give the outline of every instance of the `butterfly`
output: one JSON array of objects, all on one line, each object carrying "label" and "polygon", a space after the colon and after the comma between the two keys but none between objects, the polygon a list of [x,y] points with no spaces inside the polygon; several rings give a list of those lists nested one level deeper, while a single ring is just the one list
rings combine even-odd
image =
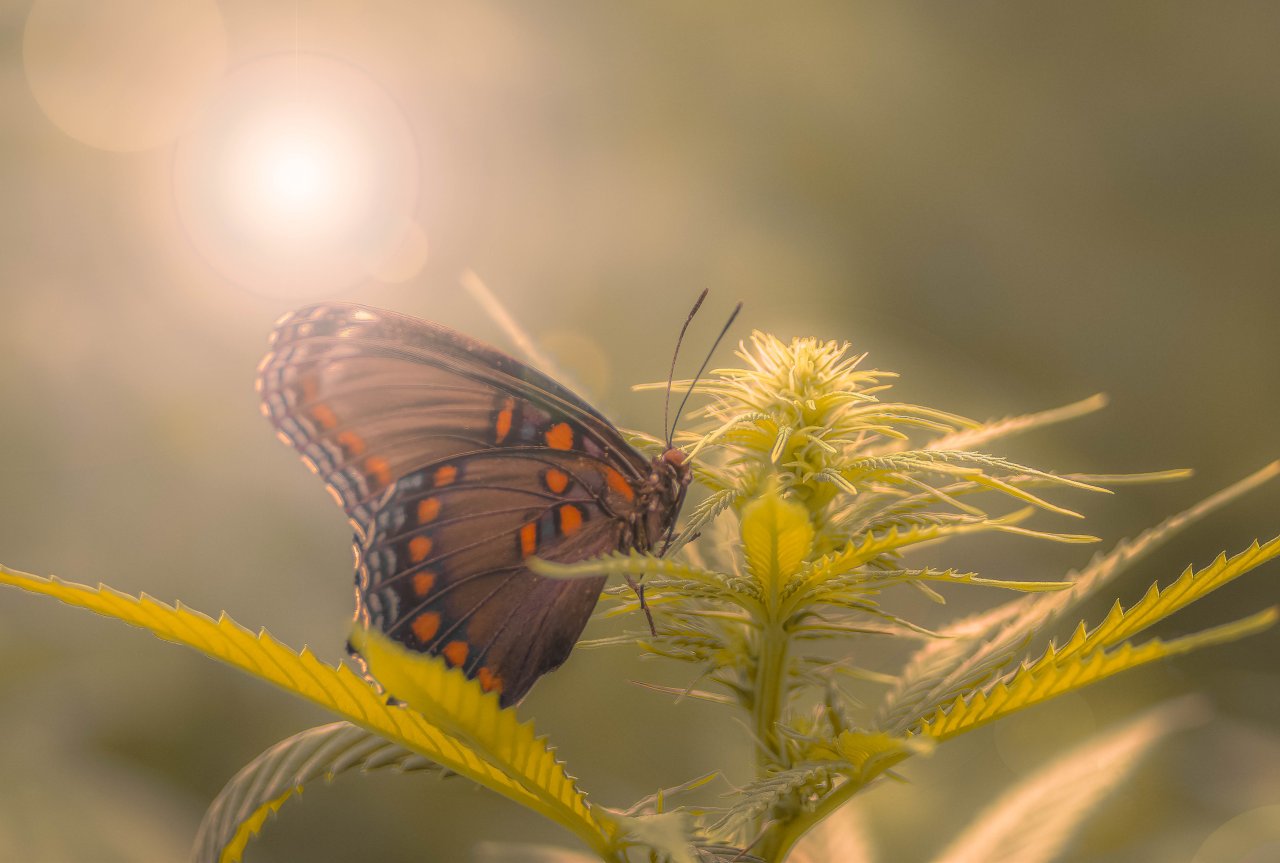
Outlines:
[{"label": "butterfly", "polygon": [[372,307],[325,302],[293,312],[278,320],[257,380],[262,410],[279,435],[323,481],[354,527],[356,622],[380,631],[413,650],[439,656],[499,696],[504,706],[518,702],[540,676],[564,663],[597,602],[605,577],[555,581],[532,573],[526,563],[531,556],[568,564],[615,551],[650,550],[672,531],[692,474],[686,456],[672,445],[652,460],[637,452],[602,414],[553,379],[489,346],[439,324]]}]

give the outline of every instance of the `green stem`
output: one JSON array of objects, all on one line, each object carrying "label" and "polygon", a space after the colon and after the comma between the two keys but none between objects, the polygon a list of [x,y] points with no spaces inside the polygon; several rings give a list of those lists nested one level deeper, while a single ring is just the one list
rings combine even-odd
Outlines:
[{"label": "green stem", "polygon": [[[757,740],[756,753],[756,778],[763,778],[769,770],[783,763],[784,754],[777,730],[786,697],[787,658],[789,647],[789,636],[781,623],[771,621],[761,629],[755,681],[755,700],[753,706],[753,728]],[[768,860],[775,860],[776,831],[771,829],[753,852]],[[771,818],[771,813],[764,812],[757,826],[757,831],[764,831]]]},{"label": "green stem", "polygon": [[763,772],[768,766],[778,764],[781,753],[777,732],[777,724],[780,720],[785,687],[786,662],[789,644],[787,634],[781,624],[771,623],[762,628],[759,646],[759,652],[754,687],[753,726],[757,741],[757,778],[763,778]]}]

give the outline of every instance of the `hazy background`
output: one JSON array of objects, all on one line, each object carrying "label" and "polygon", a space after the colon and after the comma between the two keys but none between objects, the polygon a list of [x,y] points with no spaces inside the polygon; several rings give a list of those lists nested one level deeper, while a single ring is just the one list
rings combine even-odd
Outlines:
[{"label": "hazy background", "polygon": [[[1280,457],[1280,62],[1280,8],[1273,4],[715,3],[111,2],[0,3],[0,560],[14,567],[184,602],[338,659],[351,610],[349,531],[326,493],[259,416],[252,380],[273,320],[300,303],[336,296],[422,315],[507,347],[503,333],[458,286],[471,267],[611,418],[653,432],[661,426],[661,400],[627,386],[664,376],[677,327],[697,290],[711,288],[708,310],[692,331],[690,354],[703,350],[734,299],[747,303],[734,336],[756,329],[848,340],[876,366],[902,372],[897,396],[984,419],[1054,406],[1105,390],[1108,411],[1001,448],[1044,469],[1107,472],[1196,467],[1188,482],[1068,499],[1110,543]],[[167,861],[184,857],[204,807],[239,766],[281,737],[326,720],[321,711],[180,648],[52,601],[0,592],[0,860]],[[1170,741],[1084,833],[1070,860],[1188,862],[1211,834],[1260,806],[1280,814],[1280,631],[1138,672],[955,742],[905,771],[914,784],[877,791],[863,801],[885,861],[925,860],[1007,785],[1068,744],[1173,693],[1203,691],[1219,710],[1212,724]],[[628,650],[581,652],[538,686],[524,705],[598,802],[618,806],[721,765],[741,780],[747,735],[721,711],[638,690],[629,678],[687,680],[687,669],[639,665]],[[250,850],[249,860],[464,860],[476,839],[567,841],[557,829],[464,782],[380,774],[309,789]],[[1280,489],[1271,487],[1202,523],[1115,588],[1126,597],[1280,529]],[[253,130],[280,91],[347,124],[340,153],[304,154],[281,174],[254,161]],[[954,546],[951,561],[1002,577],[1055,577],[1093,552],[1008,539]],[[1277,600],[1274,564],[1170,621],[1162,636],[1225,622]],[[347,185],[320,191],[332,157],[343,163]],[[957,612],[998,597],[951,593]]]}]

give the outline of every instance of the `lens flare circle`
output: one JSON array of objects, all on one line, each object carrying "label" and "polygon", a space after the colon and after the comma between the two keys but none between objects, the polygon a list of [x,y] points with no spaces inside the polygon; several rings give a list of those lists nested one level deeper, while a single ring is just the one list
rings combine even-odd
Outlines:
[{"label": "lens flare circle", "polygon": [[274,296],[300,297],[327,293],[371,277],[374,265],[395,255],[414,231],[419,171],[417,148],[405,117],[391,97],[366,75],[345,64],[324,56],[289,54],[257,61],[234,71],[199,123],[180,141],[175,152],[173,178],[177,213],[192,243],[217,271],[238,284]]},{"label": "lens flare circle", "polygon": [[1280,805],[1268,805],[1251,810],[1235,817],[1220,827],[1209,836],[1195,854],[1192,863],[1268,863],[1280,858]]},{"label": "lens flare circle", "polygon": [[373,262],[370,271],[371,276],[382,283],[395,284],[407,282],[418,276],[426,266],[429,256],[430,248],[426,234],[421,225],[416,222],[410,225],[399,247],[379,261]]},{"label": "lens flare circle", "polygon": [[28,13],[23,32],[23,64],[26,81],[36,103],[53,124],[71,138],[94,148],[117,152],[140,151],[170,144],[223,74],[227,52],[226,35],[218,4],[212,0],[112,0],[111,4],[86,0],[37,0]]}]

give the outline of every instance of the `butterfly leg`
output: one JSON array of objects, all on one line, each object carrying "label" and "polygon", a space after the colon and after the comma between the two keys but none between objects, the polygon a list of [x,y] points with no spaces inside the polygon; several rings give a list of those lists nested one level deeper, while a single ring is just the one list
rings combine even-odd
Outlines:
[{"label": "butterfly leg", "polygon": [[646,602],[644,595],[644,585],[634,580],[628,573],[625,577],[627,583],[633,590],[636,594],[640,604],[640,608],[644,611],[652,635],[656,636],[656,627],[652,613]]}]

